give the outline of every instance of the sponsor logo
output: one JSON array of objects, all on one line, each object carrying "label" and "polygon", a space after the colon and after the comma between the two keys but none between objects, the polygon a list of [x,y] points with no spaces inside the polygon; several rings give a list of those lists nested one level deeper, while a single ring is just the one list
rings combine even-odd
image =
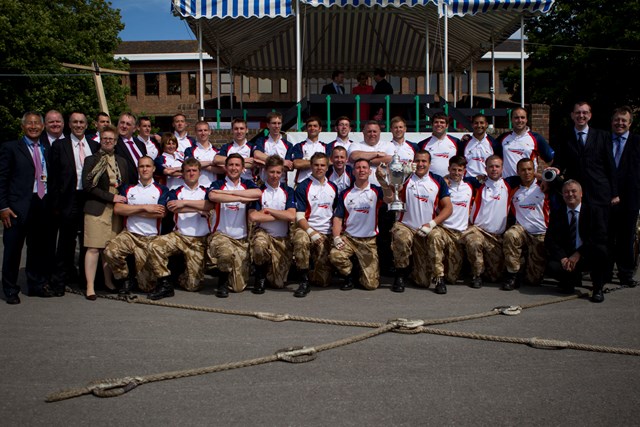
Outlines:
[{"label": "sponsor logo", "polygon": [[511,149],[511,148],[507,151],[509,151],[520,156],[524,156],[525,155],[525,151],[521,149]]},{"label": "sponsor logo", "polygon": [[536,209],[536,205],[534,204],[528,204],[524,205],[520,205],[520,208],[523,209],[529,210],[531,211],[535,211]]},{"label": "sponsor logo", "polygon": [[465,202],[455,202],[455,200],[452,204],[456,206],[465,207],[465,208],[467,207],[467,203]]},{"label": "sponsor logo", "polygon": [[414,197],[419,201],[421,202],[428,203],[429,201],[429,196],[427,196],[415,195]]},{"label": "sponsor logo", "polygon": [[321,203],[317,205],[317,208],[324,209],[330,209],[330,205],[327,203]]}]

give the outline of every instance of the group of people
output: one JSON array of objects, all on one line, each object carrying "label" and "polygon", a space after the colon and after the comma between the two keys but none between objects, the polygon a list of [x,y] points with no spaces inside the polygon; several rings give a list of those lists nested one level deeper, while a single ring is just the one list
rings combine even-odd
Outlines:
[{"label": "group of people", "polygon": [[[95,300],[96,273],[101,265],[106,288],[126,296],[136,287],[155,300],[173,296],[175,284],[191,292],[201,289],[205,271],[218,274],[216,296],[222,298],[245,289],[253,272],[253,294],[263,294],[268,287],[283,288],[294,265],[299,277],[294,297],[306,297],[314,286],[329,286],[337,273],[340,290],[352,290],[357,283],[369,290],[378,288],[381,265],[395,276],[390,290],[403,293],[408,283],[433,289],[436,294],[447,294],[447,284],[458,281],[466,257],[470,268],[470,287],[481,288],[485,281],[502,281],[501,290],[510,291],[523,284],[538,285],[546,273],[557,278],[560,291],[571,293],[581,284],[583,272],[590,271],[593,284],[592,302],[604,301],[603,286],[612,279],[615,263],[621,284],[634,288],[634,241],[640,201],[640,137],[630,133],[633,112],[625,106],[612,112],[612,130],[590,129],[591,107],[585,102],[576,103],[571,114],[575,127],[551,146],[542,136],[529,130],[526,110],[518,107],[511,112],[513,129],[495,139],[487,134],[488,122],[482,113],[472,117],[473,132],[460,140],[448,134],[449,118],[440,112],[432,117],[433,135],[416,143],[405,140],[406,120],[397,116],[390,121],[392,141],[382,141],[379,122],[366,121],[362,141],[350,141],[351,123],[346,115],[335,120],[336,140],[326,143],[319,140],[322,124],[316,116],[306,119],[306,140],[292,145],[281,131],[282,115],[273,111],[266,118],[268,131],[247,142],[247,122],[237,118],[232,123],[232,141],[217,149],[210,143],[211,126],[202,120],[194,123],[195,138],[188,134],[186,116],[177,113],[173,119],[174,132],[152,136],[150,119],[123,113],[113,127],[107,114],[98,116],[96,136],[87,135],[87,116],[76,111],[69,116],[70,135],[63,135],[64,120],[59,112],[27,113],[22,118],[23,138],[0,145],[0,217],[4,226],[3,290],[8,304],[19,304],[18,272],[23,244],[27,243],[26,275],[29,295],[45,297],[64,295],[66,284],[86,280],[86,299]],[[398,161],[410,166],[401,184],[391,183],[389,164]],[[78,272],[74,256],[78,237],[82,248]],[[389,203],[400,200],[404,208],[389,211]],[[287,173],[295,171],[295,187],[288,186]]]}]

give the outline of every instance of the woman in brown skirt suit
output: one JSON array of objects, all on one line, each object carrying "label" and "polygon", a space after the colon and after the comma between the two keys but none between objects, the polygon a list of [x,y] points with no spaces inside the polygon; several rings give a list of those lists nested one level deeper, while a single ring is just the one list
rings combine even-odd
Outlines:
[{"label": "woman in brown skirt suit", "polygon": [[[92,301],[96,300],[95,287],[95,279],[98,262],[101,253],[108,241],[116,236],[122,228],[122,218],[113,213],[114,203],[126,203],[126,198],[119,194],[119,188],[123,182],[127,182],[127,171],[126,160],[113,152],[118,138],[117,128],[110,125],[103,128],[100,132],[100,150],[85,160],[82,173],[83,190],[87,193],[87,198],[84,208],[84,245],[87,249],[85,257],[85,272],[87,285],[86,292],[86,298]],[[106,287],[115,290],[109,266],[103,261],[102,263]]]}]

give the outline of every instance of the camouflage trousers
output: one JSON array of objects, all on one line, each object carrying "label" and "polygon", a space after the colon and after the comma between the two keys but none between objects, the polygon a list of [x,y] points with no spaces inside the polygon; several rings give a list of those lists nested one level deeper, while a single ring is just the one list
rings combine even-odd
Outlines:
[{"label": "camouflage trousers", "polygon": [[495,281],[499,279],[502,273],[504,264],[503,261],[502,240],[502,236],[486,232],[477,226],[471,225],[462,235],[461,241],[466,250],[471,265],[472,275],[475,276],[486,275],[491,281]]},{"label": "camouflage trousers", "polygon": [[277,288],[283,288],[287,279],[291,264],[292,254],[291,244],[288,237],[279,238],[271,236],[268,232],[261,228],[256,227],[253,232],[251,238],[250,252],[253,263],[259,266],[268,265],[266,277],[269,284]]},{"label": "camouflage trousers", "polygon": [[151,270],[149,263],[147,263],[149,245],[158,236],[145,236],[132,233],[126,229],[118,234],[115,238],[108,241],[104,250],[103,255],[106,261],[112,269],[114,277],[119,280],[129,278],[129,270],[126,258],[133,254],[135,261],[136,277],[139,289],[145,292],[149,292],[154,289],[155,283],[154,276]]},{"label": "camouflage trousers", "polygon": [[314,269],[310,272],[309,279],[315,285],[326,287],[331,283],[332,267],[329,258],[329,253],[331,249],[331,236],[325,236],[322,240],[312,243],[309,235],[302,229],[296,226],[292,236],[293,252],[295,256],[295,265],[300,270],[309,270],[310,266],[310,257],[313,256],[314,264]]},{"label": "camouflage trousers", "polygon": [[377,289],[379,285],[379,267],[376,237],[366,238],[355,238],[343,233],[342,238],[346,246],[342,249],[332,248],[329,257],[331,262],[336,268],[341,275],[346,276],[352,273],[353,264],[350,258],[355,255],[359,261],[361,273],[360,276],[360,284],[364,287],[369,290]]},{"label": "camouflage trousers", "polygon": [[211,260],[212,264],[216,266],[218,270],[224,273],[229,273],[228,284],[230,288],[233,292],[242,292],[245,288],[249,278],[250,270],[249,244],[247,239],[235,239],[219,232],[213,234],[208,247],[208,254]]},{"label": "camouflage trousers", "polygon": [[429,262],[427,239],[423,237],[416,235],[417,232],[399,221],[395,222],[391,230],[391,248],[394,259],[394,264],[396,268],[407,268],[412,263],[412,268],[410,276],[411,280],[417,285],[427,287],[429,286],[432,269]]},{"label": "camouflage trousers", "polygon": [[506,231],[503,238],[503,250],[506,268],[509,273],[518,273],[521,268],[521,263],[523,248],[527,249],[526,269],[524,277],[525,283],[535,285],[540,284],[543,278],[546,264],[546,256],[544,242],[545,234],[530,234],[519,224],[515,224]]},{"label": "camouflage trousers", "polygon": [[186,268],[179,278],[179,285],[183,288],[189,291],[198,291],[202,286],[202,280],[204,276],[204,262],[206,237],[195,237],[185,236],[175,231],[168,234],[159,236],[151,242],[148,248],[149,253],[148,262],[155,277],[160,278],[168,277],[171,273],[168,267],[168,261],[169,257],[179,254],[184,254]]},{"label": "camouflage trousers", "polygon": [[462,232],[443,227],[438,226],[431,231],[427,237],[427,245],[430,249],[427,253],[429,257],[429,264],[433,269],[433,277],[439,277],[446,276],[446,280],[454,285],[460,274],[462,268],[464,251],[461,241]]}]

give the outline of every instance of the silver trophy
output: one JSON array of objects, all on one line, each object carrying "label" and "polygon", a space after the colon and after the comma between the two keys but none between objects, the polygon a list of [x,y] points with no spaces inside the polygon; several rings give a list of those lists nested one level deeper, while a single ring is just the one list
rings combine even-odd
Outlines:
[{"label": "silver trophy", "polygon": [[394,199],[389,205],[388,210],[391,211],[400,212],[405,211],[404,203],[399,198],[399,193],[406,180],[411,174],[413,171],[413,167],[411,162],[407,163],[403,163],[397,153],[393,155],[391,162],[387,166],[387,174],[386,179],[389,185],[393,186],[394,190]]}]

